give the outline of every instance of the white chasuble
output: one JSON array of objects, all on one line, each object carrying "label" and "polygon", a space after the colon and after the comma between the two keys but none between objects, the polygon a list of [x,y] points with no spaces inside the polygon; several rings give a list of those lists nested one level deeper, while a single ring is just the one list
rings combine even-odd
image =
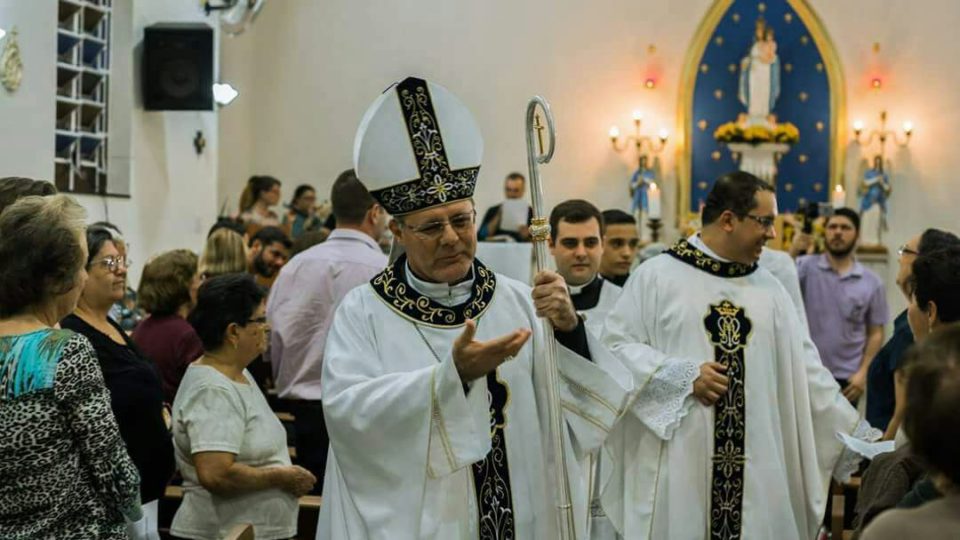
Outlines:
[{"label": "white chasuble", "polygon": [[[331,442],[317,539],[557,539],[556,485],[545,395],[541,395],[546,338],[535,314],[528,286],[490,271],[476,260],[471,280],[452,286],[424,283],[409,274],[403,256],[369,283],[348,293],[337,310],[325,350],[323,378],[324,411]],[[589,455],[602,445],[626,402],[630,373],[588,332],[584,332],[592,361],[559,344],[565,452],[578,539],[586,536],[588,502],[585,470]],[[477,321],[476,341],[495,339],[522,327],[535,330],[518,354],[485,378],[462,384],[452,358],[452,347],[468,317]]]},{"label": "white chasuble", "polygon": [[[603,339],[634,374],[635,383],[641,391],[609,438],[616,460],[600,463],[613,480],[602,493],[603,509],[625,539],[749,539],[808,540],[814,537],[825,508],[830,473],[847,474],[850,461],[835,433],[841,432],[864,436],[856,412],[844,398],[827,370],[805,348],[805,328],[783,286],[766,269],[719,260],[696,236],[639,266],[607,320]],[[728,366],[729,389],[714,406],[704,406],[692,396],[692,383],[699,375],[699,366],[712,360]]]}]

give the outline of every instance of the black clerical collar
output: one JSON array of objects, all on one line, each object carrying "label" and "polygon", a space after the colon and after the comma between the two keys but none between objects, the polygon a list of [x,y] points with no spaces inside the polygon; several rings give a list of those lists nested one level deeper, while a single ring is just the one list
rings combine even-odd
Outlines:
[{"label": "black clerical collar", "polygon": [[571,299],[577,311],[584,311],[594,308],[599,302],[601,290],[603,284],[603,280],[598,274],[592,281],[582,286],[570,286],[571,295]]},{"label": "black clerical collar", "polygon": [[712,257],[686,239],[681,239],[667,250],[668,254],[679,260],[703,271],[722,278],[735,278],[750,275],[758,268],[757,264],[750,265],[729,261],[725,261]]},{"label": "black clerical collar", "polygon": [[624,287],[630,275],[629,273],[621,275],[605,275],[601,274],[602,278],[606,281],[608,281],[622,288]]},{"label": "black clerical collar", "polygon": [[473,277],[469,298],[463,303],[452,306],[446,306],[423,294],[410,285],[411,281],[407,273],[407,258],[404,254],[369,282],[379,298],[400,315],[414,322],[432,326],[448,328],[462,326],[468,318],[476,319],[483,315],[492,300],[496,285],[495,273],[474,258],[472,270]]}]

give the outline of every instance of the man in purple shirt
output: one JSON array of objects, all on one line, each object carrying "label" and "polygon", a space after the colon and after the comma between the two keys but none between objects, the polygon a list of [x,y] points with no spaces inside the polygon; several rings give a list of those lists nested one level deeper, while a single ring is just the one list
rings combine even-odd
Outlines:
[{"label": "man in purple shirt", "polygon": [[272,288],[267,307],[267,317],[271,327],[270,348],[269,354],[279,398],[285,401],[293,416],[298,462],[318,478],[314,489],[318,494],[322,488],[329,441],[322,411],[321,378],[324,347],[334,313],[343,297],[353,288],[367,282],[386,267],[387,259],[377,243],[386,228],[387,214],[357,178],[351,169],[338,176],[331,190],[331,205],[338,225],[326,241],[299,254],[283,267]]},{"label": "man in purple shirt", "polygon": [[889,318],[883,282],[875,273],[864,267],[855,259],[854,252],[859,234],[860,218],[852,209],[840,208],[825,223],[825,254],[803,256],[796,262],[811,336],[819,351],[822,361],[843,389],[844,396],[855,404],[864,391],[870,363],[883,344],[883,327]]}]

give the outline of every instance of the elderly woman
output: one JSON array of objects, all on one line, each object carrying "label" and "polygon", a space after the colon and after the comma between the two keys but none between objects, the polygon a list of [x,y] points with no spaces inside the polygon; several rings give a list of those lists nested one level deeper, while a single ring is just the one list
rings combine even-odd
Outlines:
[{"label": "elderly woman", "polygon": [[927,540],[956,539],[960,530],[960,459],[960,417],[957,413],[960,408],[960,327],[955,324],[936,331],[912,353],[907,368],[906,412],[903,426],[911,443],[913,453],[924,463],[937,489],[943,494],[942,498],[912,509],[896,509],[882,514],[865,531],[862,538],[866,540],[880,540],[910,538],[921,538]]},{"label": "elderly woman", "polygon": [[184,479],[184,496],[171,527],[173,536],[195,539],[214,539],[222,537],[233,525],[251,523],[258,539],[290,538],[296,535],[298,497],[308,492],[315,482],[314,476],[303,468],[291,465],[284,429],[245,367],[266,348],[269,331],[265,315],[265,292],[247,273],[214,277],[204,282],[199,289],[197,306],[188,318],[203,342],[204,355],[188,367],[173,406],[174,437],[178,467]]},{"label": "elderly woman", "polygon": [[164,253],[149,261],[144,267],[138,292],[140,307],[149,313],[149,317],[142,321],[132,334],[133,340],[145,355],[155,362],[160,373],[165,398],[168,403],[172,403],[187,366],[202,355],[202,343],[191,325],[186,322],[186,317],[196,304],[196,294],[200,282],[198,272],[198,256],[189,250],[181,249]]},{"label": "elderly woman", "polygon": [[199,269],[201,280],[220,275],[235,273],[245,273],[247,269],[247,252],[245,243],[242,235],[228,228],[219,228],[210,234],[206,242]]},{"label": "elderly woman", "polygon": [[87,229],[86,239],[89,250],[86,265],[88,277],[75,311],[61,321],[61,326],[86,336],[92,345],[111,396],[111,404],[122,437],[141,478],[140,493],[143,505],[151,504],[147,513],[152,515],[155,503],[164,493],[166,485],[174,473],[173,445],[169,431],[162,387],[156,368],[108,314],[113,304],[123,296],[126,286],[126,261],[116,247],[111,232],[102,228],[91,227]]},{"label": "elderly woman", "polygon": [[84,336],[54,327],[60,318],[74,310],[86,280],[84,265],[87,257],[82,208],[69,197],[58,195],[47,197],[26,197],[4,210],[0,220],[0,301],[0,419],[0,539],[51,538],[126,538],[125,520],[140,519],[139,477],[121,439],[93,348]]}]

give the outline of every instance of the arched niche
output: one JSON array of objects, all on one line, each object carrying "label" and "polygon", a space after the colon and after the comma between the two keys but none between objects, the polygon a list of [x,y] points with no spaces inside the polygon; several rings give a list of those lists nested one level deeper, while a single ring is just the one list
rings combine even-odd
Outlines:
[{"label": "arched niche", "polygon": [[800,129],[800,141],[781,159],[777,188],[781,211],[793,211],[799,200],[826,202],[833,187],[842,182],[845,111],[845,87],[839,58],[827,30],[805,0],[716,0],[702,20],[686,55],[681,76],[677,132],[681,135],[678,164],[678,222],[683,225],[695,219],[699,205],[718,175],[738,168],[727,149],[713,139],[713,132],[719,124],[735,120],[739,113],[745,111],[737,96],[741,60],[751,49],[756,19],[762,16],[775,33],[780,61],[780,93],[773,111],[781,122],[791,122]]}]

